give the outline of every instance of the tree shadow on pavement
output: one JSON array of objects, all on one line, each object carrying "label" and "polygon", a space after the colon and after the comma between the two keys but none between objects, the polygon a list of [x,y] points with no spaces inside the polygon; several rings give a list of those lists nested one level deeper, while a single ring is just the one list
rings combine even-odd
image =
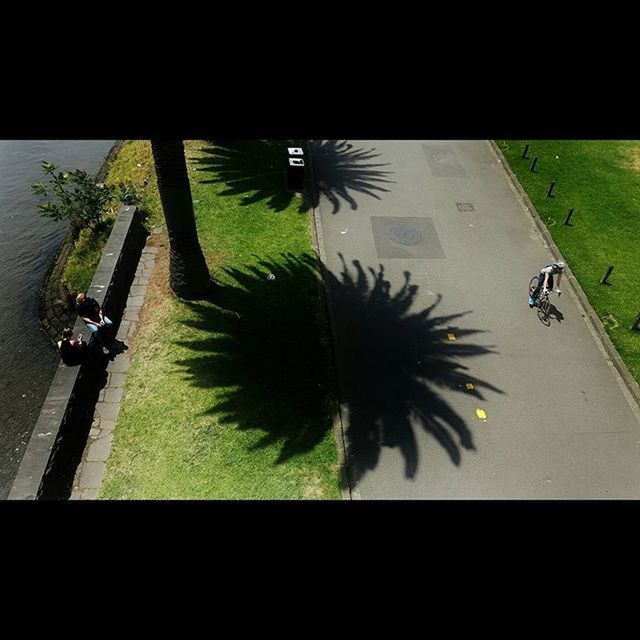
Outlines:
[{"label": "tree shadow on pavement", "polygon": [[312,180],[308,172],[305,190],[302,199],[286,188],[287,146],[299,146],[301,142],[282,140],[236,140],[232,141],[212,141],[209,147],[199,149],[204,156],[189,159],[198,172],[215,174],[210,178],[201,180],[202,184],[225,184],[222,196],[243,196],[242,207],[264,200],[273,211],[283,211],[297,199],[299,212],[304,213],[312,206],[317,206],[319,197],[323,194],[332,205],[334,214],[338,212],[342,201],[346,201],[353,210],[359,208],[354,194],[361,193],[379,199],[379,193],[389,191],[381,185],[392,182],[388,177],[391,172],[381,170],[386,164],[369,162],[378,156],[373,149],[367,151],[355,148],[351,143],[335,141],[310,141],[306,147],[311,156]]},{"label": "tree shadow on pavement", "polygon": [[346,141],[326,140],[324,141],[310,141],[308,146],[311,157],[315,190],[311,188],[313,205],[317,206],[320,197],[324,196],[333,206],[332,214],[338,213],[341,207],[341,200],[345,201],[353,211],[359,207],[355,195],[362,194],[381,200],[381,194],[390,191],[382,185],[394,183],[390,178],[393,172],[382,169],[390,163],[370,162],[379,156],[374,148],[367,150],[357,147]]},{"label": "tree shadow on pavement", "polygon": [[[461,449],[475,449],[472,434],[463,417],[456,412],[439,393],[437,389],[447,389],[484,399],[482,389],[503,393],[496,387],[471,375],[461,360],[495,352],[488,347],[471,344],[468,339],[481,331],[460,328],[452,323],[467,314],[435,315],[441,296],[430,306],[420,311],[410,311],[419,287],[411,284],[411,273],[404,272],[405,282],[394,294],[382,267],[366,269],[355,259],[352,271],[341,256],[343,268],[341,275],[325,272],[333,304],[337,350],[340,354],[341,402],[345,409],[351,461],[358,479],[377,465],[381,447],[397,447],[403,455],[406,478],[415,477],[419,462],[414,427],[423,428],[444,448],[455,466],[461,463]],[[456,337],[455,342],[448,339],[452,332]],[[474,386],[471,391],[467,387],[468,382]]]},{"label": "tree shadow on pavement", "polygon": [[[316,447],[332,427],[329,393],[328,361],[317,282],[323,269],[314,256],[285,254],[236,269],[229,268],[213,302],[185,303],[195,314],[195,319],[184,323],[198,331],[197,337],[178,343],[195,354],[176,363],[195,387],[222,391],[222,398],[206,411],[222,423],[263,432],[256,447],[282,443],[276,464]],[[460,448],[474,449],[472,435],[465,422],[435,390],[441,386],[482,398],[482,389],[500,390],[470,375],[460,360],[492,352],[489,348],[468,343],[466,339],[477,331],[450,327],[462,314],[435,317],[437,303],[419,312],[410,312],[417,291],[407,272],[404,286],[393,295],[382,271],[369,270],[372,283],[360,264],[354,261],[355,275],[346,266],[341,274],[323,273],[330,286],[338,328],[337,347],[341,352],[341,402],[348,410],[348,431],[352,451],[357,457],[360,474],[376,466],[381,446],[398,447],[404,456],[407,477],[413,477],[418,467],[418,454],[413,424],[419,424],[445,448],[454,464],[460,464]],[[447,330],[457,332],[458,342],[447,341]],[[465,383],[474,383],[474,391],[466,391]]]}]

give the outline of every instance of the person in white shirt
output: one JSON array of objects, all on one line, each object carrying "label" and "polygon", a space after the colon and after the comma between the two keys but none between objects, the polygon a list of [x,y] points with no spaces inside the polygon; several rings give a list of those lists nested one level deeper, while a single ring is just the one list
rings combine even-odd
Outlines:
[{"label": "person in white shirt", "polygon": [[554,283],[554,276],[557,276],[555,292],[561,296],[560,283],[565,265],[564,261],[558,261],[549,264],[542,268],[539,275],[537,286],[529,300],[529,305],[531,309],[534,306],[541,290],[547,291],[549,289],[553,289]]}]

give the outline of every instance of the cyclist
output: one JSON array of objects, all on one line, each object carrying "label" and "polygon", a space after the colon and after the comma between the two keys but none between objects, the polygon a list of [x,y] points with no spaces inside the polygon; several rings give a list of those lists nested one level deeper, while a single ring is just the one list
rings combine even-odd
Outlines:
[{"label": "cyclist", "polygon": [[562,294],[559,287],[565,264],[563,261],[557,261],[549,264],[542,268],[538,277],[538,282],[537,286],[529,300],[529,306],[532,308],[542,289],[546,290],[553,289],[554,281],[554,275],[557,275],[557,287],[555,290],[558,295]]}]

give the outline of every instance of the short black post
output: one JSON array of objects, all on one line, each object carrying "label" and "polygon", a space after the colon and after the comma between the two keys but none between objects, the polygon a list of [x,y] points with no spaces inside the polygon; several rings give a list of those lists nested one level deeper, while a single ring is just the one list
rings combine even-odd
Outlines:
[{"label": "short black post", "polygon": [[538,159],[537,155],[533,160],[530,169],[533,173],[534,172]]},{"label": "short black post", "polygon": [[527,143],[523,151],[522,158],[526,159],[528,158],[527,153],[529,149],[530,145],[528,144]]},{"label": "short black post", "polygon": [[555,185],[555,181],[552,181],[547,192],[547,197],[552,197],[552,195],[553,189]]},{"label": "short black post", "polygon": [[565,219],[563,224],[565,225],[569,225],[571,217],[572,217],[574,210],[573,208],[569,208],[568,213]]},{"label": "short black post", "polygon": [[614,268],[613,266],[609,266],[606,273],[599,283],[604,284],[609,284],[608,279],[610,275]]},{"label": "short black post", "polygon": [[640,326],[640,314],[638,314],[635,319],[630,328],[631,331],[638,331]]}]

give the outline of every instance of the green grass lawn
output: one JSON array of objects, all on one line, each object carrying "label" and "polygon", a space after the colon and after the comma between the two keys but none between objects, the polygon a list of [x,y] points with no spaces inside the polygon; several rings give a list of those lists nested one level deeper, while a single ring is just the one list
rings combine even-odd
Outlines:
[{"label": "green grass lawn", "polygon": [[[640,309],[640,141],[496,140],[498,145],[548,228],[553,238],[597,313],[603,320],[609,336],[634,376],[640,383],[640,333],[629,332],[629,328]],[[610,264],[615,268],[609,279],[610,286],[598,284]],[[569,226],[562,225],[570,206],[575,209]],[[550,199],[545,195],[552,180],[557,182]],[[530,146],[527,160],[520,157],[527,142]],[[536,171],[532,173],[530,168],[533,156],[538,156]]]},{"label": "green grass lawn", "polygon": [[[310,213],[298,198],[284,190],[282,161],[285,143],[240,142],[215,150],[210,142],[192,142],[185,144],[200,239],[209,267],[219,285],[212,301],[181,302],[169,292],[167,246],[161,248],[137,333],[130,343],[133,355],[100,498],[113,499],[340,499],[337,452],[328,398],[320,304],[311,242]],[[161,215],[154,181],[147,188],[150,215]],[[156,236],[158,243],[166,245],[166,236]]]},{"label": "green grass lawn", "polygon": [[[62,278],[70,292],[74,293],[87,290],[89,287],[116,218],[116,211],[106,215],[104,219],[93,228],[82,229],[74,247],[70,253],[66,263]],[[131,182],[141,189],[153,169],[153,162],[149,141],[135,140],[126,142],[119,150],[109,169],[105,183],[116,185],[121,182]]]}]

